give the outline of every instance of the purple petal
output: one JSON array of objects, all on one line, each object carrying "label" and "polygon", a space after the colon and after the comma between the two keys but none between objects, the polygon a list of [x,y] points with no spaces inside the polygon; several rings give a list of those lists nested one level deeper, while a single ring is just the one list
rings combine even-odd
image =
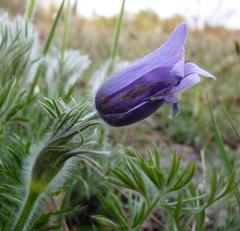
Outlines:
[{"label": "purple petal", "polygon": [[144,101],[147,101],[152,96],[156,94],[160,95],[164,93],[169,92],[179,81],[175,77],[171,75],[170,68],[167,67],[155,69],[147,74],[141,78],[132,83],[123,89],[111,95],[111,97],[106,97],[104,92],[101,88],[97,93],[95,103],[97,110],[101,112],[102,114],[115,113],[125,112],[136,106]]},{"label": "purple petal", "polygon": [[102,89],[105,93],[105,95],[109,96],[120,90],[124,88],[133,82],[155,69],[168,66],[171,68],[183,58],[184,54],[182,51],[187,37],[187,27],[185,23],[180,23],[176,28],[172,34],[166,42],[159,48],[148,55],[141,59],[136,61],[128,67],[121,71],[117,73],[103,85]]},{"label": "purple petal", "polygon": [[172,104],[172,110],[171,115],[172,117],[176,115],[177,114],[179,110],[179,106],[177,98],[175,95],[171,95],[164,97],[164,98],[167,104],[168,103]]},{"label": "purple petal", "polygon": [[172,105],[172,109],[171,116],[173,117],[178,113],[179,109],[179,103],[177,103],[179,102],[175,103]]},{"label": "purple petal", "polygon": [[179,85],[173,88],[172,87],[171,93],[177,94],[175,93],[180,93],[190,88],[201,81],[200,76],[199,78],[198,74],[191,74],[189,75],[182,80]]},{"label": "purple petal", "polygon": [[177,99],[178,98],[174,95],[170,95],[165,97],[164,98],[167,103],[169,103],[174,104],[178,102]]},{"label": "purple petal", "polygon": [[175,55],[182,50],[186,42],[188,30],[186,24],[184,23],[180,23],[175,29],[169,38],[163,45],[160,49],[162,49],[162,52],[165,52],[174,56]]},{"label": "purple petal", "polygon": [[159,109],[160,106],[165,103],[165,100],[161,99],[163,100],[153,101],[151,101],[145,102],[135,108],[134,108],[130,111],[124,113],[114,114],[101,115],[102,119],[110,125],[113,126],[125,126],[139,121],[146,118],[147,117]]},{"label": "purple petal", "polygon": [[195,64],[196,63],[189,62],[185,64],[184,67],[184,75],[187,76],[191,74],[195,74],[194,73],[210,78],[212,78],[216,79],[213,75],[205,70],[204,70]]},{"label": "purple petal", "polygon": [[[185,58],[184,55],[183,55],[181,60],[175,64],[171,71],[171,74],[176,77],[180,77],[183,78],[184,76],[185,63],[184,65]],[[184,54],[184,49],[183,52]]]}]

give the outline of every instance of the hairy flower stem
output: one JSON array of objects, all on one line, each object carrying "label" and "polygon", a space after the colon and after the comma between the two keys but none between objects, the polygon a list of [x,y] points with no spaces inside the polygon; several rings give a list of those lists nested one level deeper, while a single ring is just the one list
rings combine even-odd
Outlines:
[{"label": "hairy flower stem", "polygon": [[30,215],[37,200],[40,195],[41,194],[32,190],[30,190],[28,194],[25,202],[23,206],[19,216],[17,220],[16,224],[13,230],[16,231],[21,231],[25,230],[25,228],[28,222]]}]

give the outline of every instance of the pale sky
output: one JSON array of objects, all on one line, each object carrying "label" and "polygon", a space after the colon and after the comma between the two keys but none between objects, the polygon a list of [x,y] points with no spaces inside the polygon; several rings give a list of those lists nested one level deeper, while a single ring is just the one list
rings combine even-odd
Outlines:
[{"label": "pale sky", "polygon": [[[201,26],[205,21],[213,25],[223,25],[230,28],[235,28],[240,29],[240,0],[126,0],[125,8],[126,12],[133,13],[140,11],[138,10],[150,9],[155,11],[160,17],[165,18],[177,14],[183,15],[191,25]],[[78,0],[78,12],[86,17],[90,17],[94,15],[105,16],[111,16],[116,14],[119,12],[122,0]],[[52,1],[56,2],[61,3],[61,0],[41,0],[46,4]],[[73,2],[76,0],[70,0]]]}]

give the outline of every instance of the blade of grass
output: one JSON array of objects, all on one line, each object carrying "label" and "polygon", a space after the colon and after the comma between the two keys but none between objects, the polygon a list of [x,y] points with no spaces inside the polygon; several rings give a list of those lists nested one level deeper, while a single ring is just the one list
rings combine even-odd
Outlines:
[{"label": "blade of grass", "polygon": [[36,4],[36,0],[28,0],[26,11],[25,15],[25,19],[28,21],[32,21],[34,15]]},{"label": "blade of grass", "polygon": [[227,118],[229,121],[232,127],[232,128],[239,139],[240,139],[240,133],[237,129],[235,124],[233,120],[227,111],[228,110],[224,110],[225,113]]},{"label": "blade of grass", "polygon": [[[223,165],[229,177],[233,176],[235,172],[234,171],[227,154],[223,140],[215,117],[212,106],[209,100],[208,99],[208,103],[211,116],[212,124],[217,143],[220,150],[220,154]],[[240,193],[238,189],[236,188],[234,192],[239,208],[240,206]]]},{"label": "blade of grass", "polygon": [[113,71],[118,50],[119,45],[119,41],[121,29],[123,19],[125,3],[125,0],[123,0],[122,3],[120,12],[117,22],[116,29],[114,37],[112,50],[111,55],[111,64],[109,70],[110,74]]},{"label": "blade of grass", "polygon": [[[59,22],[60,18],[63,8],[65,1],[66,0],[63,0],[58,10],[57,14],[55,18],[49,34],[43,50],[43,54],[44,56],[48,54],[50,48],[54,38],[55,32],[56,34],[56,29]],[[34,90],[37,84],[40,77],[45,70],[45,64],[43,61],[39,66],[37,71],[35,75],[28,94],[28,101],[30,101],[33,95]]]},{"label": "blade of grass", "polygon": [[65,2],[65,0],[63,0],[61,4],[59,9],[55,18],[49,34],[43,50],[43,53],[45,56],[48,52],[53,41],[57,26],[59,22],[61,14],[62,14],[63,7]]},{"label": "blade of grass", "polygon": [[65,11],[64,24],[64,30],[62,43],[61,50],[61,57],[63,57],[64,53],[65,50],[68,43],[69,34],[69,30],[71,21],[71,7],[70,0],[68,0],[67,7]]},{"label": "blade of grass", "polygon": [[211,115],[212,124],[213,126],[214,132],[218,146],[219,146],[221,158],[224,164],[224,166],[226,170],[229,175],[232,175],[232,166],[228,157],[227,153],[225,149],[224,143],[220,133],[219,127],[218,127],[216,119],[214,114],[213,111],[211,103],[208,101],[210,113]]}]

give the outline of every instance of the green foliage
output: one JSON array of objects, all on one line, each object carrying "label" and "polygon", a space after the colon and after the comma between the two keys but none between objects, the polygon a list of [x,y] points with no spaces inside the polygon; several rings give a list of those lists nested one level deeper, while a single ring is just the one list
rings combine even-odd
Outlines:
[{"label": "green foliage", "polygon": [[7,18],[5,17],[0,20],[0,61],[1,65],[0,78],[1,91],[0,98],[0,109],[1,113],[0,128],[1,145],[0,152],[0,163],[1,181],[0,185],[1,189],[0,205],[0,230],[9,230],[10,225],[14,219],[16,209],[22,201],[21,193],[22,189],[23,172],[21,172],[23,161],[29,152],[32,139],[26,135],[28,119],[24,112],[29,105],[26,101],[26,82],[29,77],[29,73],[34,69],[33,65],[36,60],[36,35],[31,25],[26,24],[22,19],[18,19],[14,22],[9,22]]},{"label": "green foliage", "polygon": [[[85,147],[85,139],[89,139],[88,138],[87,134],[83,134],[86,129],[90,127],[98,124],[98,122],[89,117],[83,118],[90,113],[86,109],[86,105],[77,106],[77,105],[70,109],[66,109],[66,107],[62,101],[59,101],[46,99],[46,102],[42,102],[41,104],[49,113],[53,117],[57,119],[55,124],[50,135],[44,143],[39,152],[36,156],[37,157],[33,165],[31,178],[33,187],[38,187],[31,190],[36,191],[39,187],[40,192],[43,192],[45,188],[51,181],[60,171],[66,161],[73,156],[87,154],[91,153],[89,147]],[[46,167],[50,161],[51,165],[48,167],[48,171],[46,171]],[[83,147],[88,148],[86,151]]]},{"label": "green foliage", "polygon": [[[221,159],[223,163],[223,165],[229,177],[234,177],[235,175],[235,170],[234,168],[231,164],[230,160],[229,160],[227,151],[226,151],[224,143],[222,139],[218,125],[215,118],[211,104],[209,102],[209,107],[211,115],[214,132],[216,137],[216,141],[219,147],[220,151]],[[235,195],[238,205],[239,207],[240,205],[240,193],[238,189],[235,190]]]},{"label": "green foliage", "polygon": [[63,55],[55,50],[53,55],[46,57],[46,62],[50,64],[46,68],[46,74],[45,78],[47,87],[48,85],[47,93],[49,97],[59,97],[63,98],[67,103],[71,98],[72,94],[77,87],[78,87],[81,80],[83,76],[83,72],[88,68],[91,62],[87,55],[82,55],[79,51],[69,50],[65,51]]},{"label": "green foliage", "polygon": [[[123,163],[118,167],[109,167],[109,171],[108,181],[112,183],[115,189],[105,188],[106,196],[98,193],[99,198],[105,210],[110,217],[104,217],[103,215],[95,216],[95,219],[101,224],[115,230],[139,230],[142,226],[153,214],[155,210],[159,208],[163,210],[162,216],[168,221],[167,227],[171,230],[185,230],[189,228],[196,222],[199,227],[204,227],[205,210],[213,204],[234,192],[237,186],[234,181],[234,175],[226,179],[217,175],[214,170],[210,183],[210,191],[205,191],[195,190],[198,188],[194,179],[196,169],[194,165],[182,167],[180,157],[174,154],[171,162],[168,167],[162,165],[159,152],[156,148],[152,148],[148,153],[146,158],[132,149],[124,149],[122,155]],[[123,204],[118,195],[124,196],[127,203]]]},{"label": "green foliage", "polygon": [[29,71],[31,67],[37,60],[37,33],[30,24],[28,25],[23,19],[19,18],[14,22],[10,22],[6,16],[0,19],[0,69],[1,83],[5,83],[9,80],[15,78],[19,80],[22,78],[28,78]]},{"label": "green foliage", "polygon": [[[55,65],[56,75],[65,81],[67,77],[71,77],[65,93],[60,91],[63,86],[61,81],[47,85],[43,81],[40,85],[35,78],[31,84],[32,75],[37,74],[42,65],[41,59],[46,59],[38,51],[38,42],[37,35],[32,26],[21,19],[11,22],[5,18],[0,21],[0,63],[1,67],[0,76],[0,140],[1,144],[0,153],[1,192],[0,203],[0,230],[22,230],[27,224],[32,225],[31,217],[39,217],[35,212],[36,204],[42,203],[39,198],[43,192],[49,192],[63,185],[63,180],[74,165],[72,164],[65,166],[65,162],[70,158],[76,156],[101,155],[107,154],[100,150],[96,142],[98,135],[96,127],[100,122],[95,120],[96,116],[86,96],[81,100],[75,100],[72,96],[76,84],[83,71],[89,64],[88,58],[72,51],[65,51],[61,61],[62,65]],[[61,98],[53,99],[46,98],[48,88],[60,92],[56,97],[66,96],[67,105]],[[49,74],[45,72],[40,72],[46,79]],[[44,219],[48,226],[49,217]],[[45,66],[47,71],[51,67]],[[38,94],[36,89],[41,90]]]}]

